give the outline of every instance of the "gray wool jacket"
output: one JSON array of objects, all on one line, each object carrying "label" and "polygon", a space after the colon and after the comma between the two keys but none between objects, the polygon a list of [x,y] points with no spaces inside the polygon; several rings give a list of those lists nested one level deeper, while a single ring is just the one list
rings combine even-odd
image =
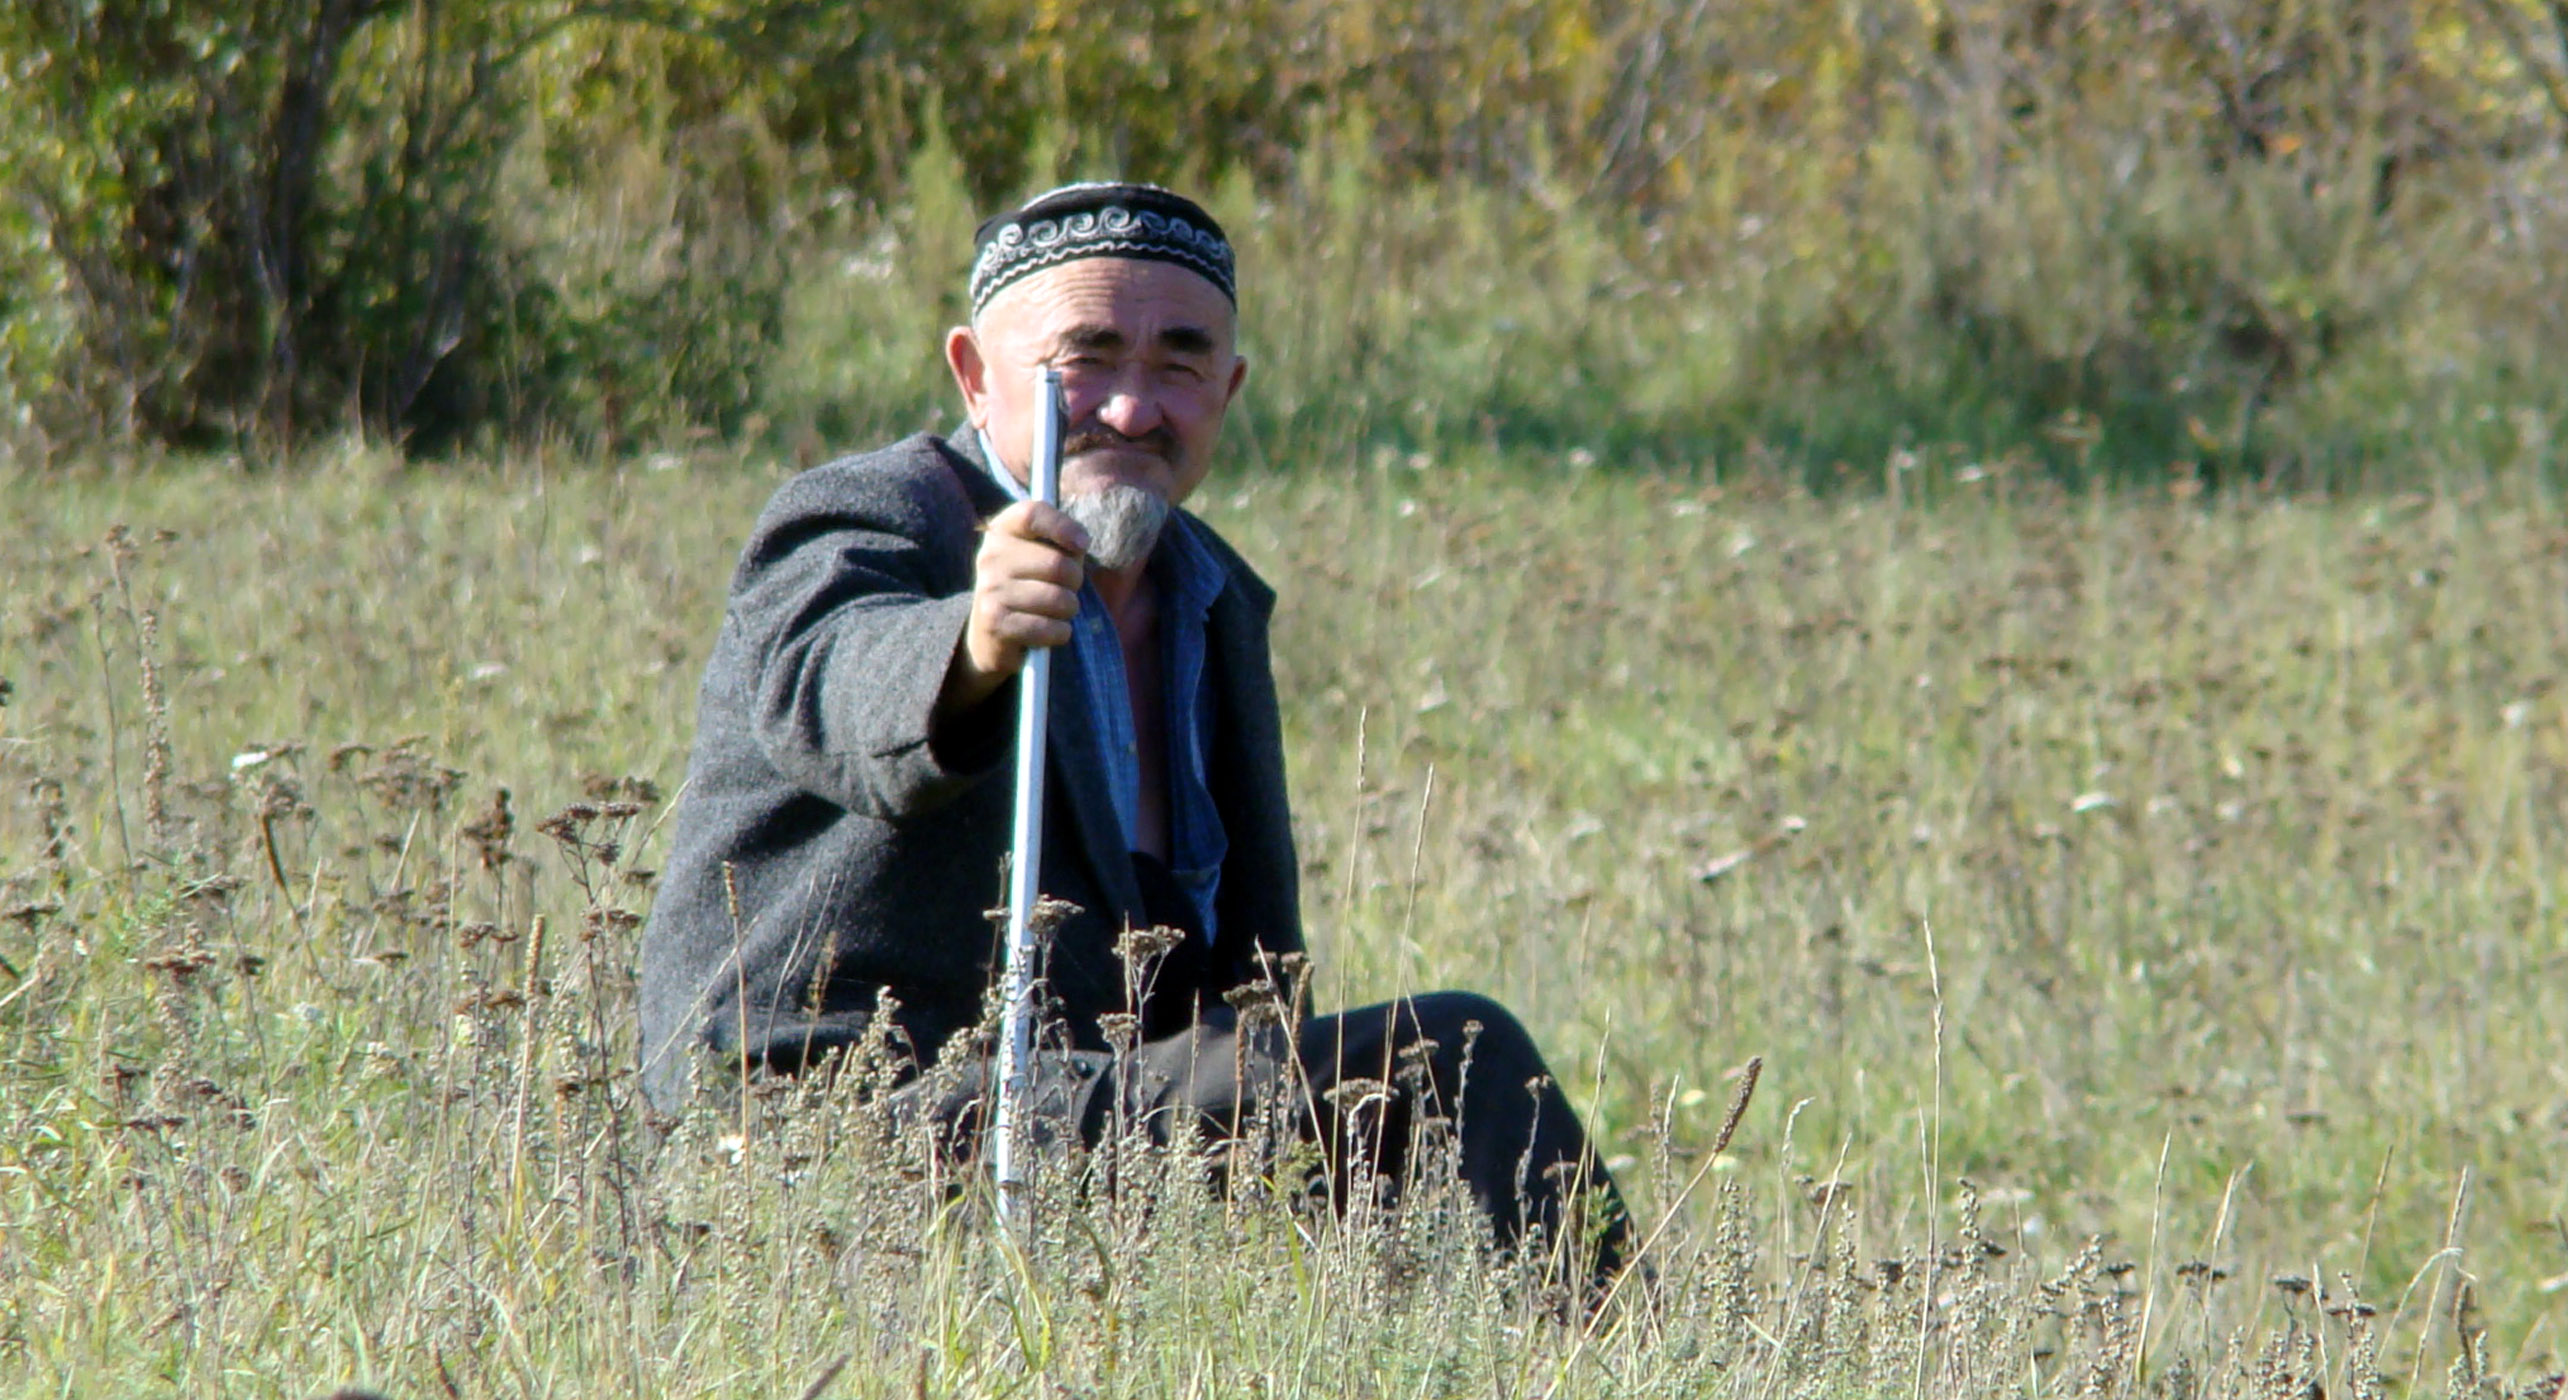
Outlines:
[{"label": "gray wool jacket", "polygon": [[[698,731],[655,906],[642,939],[639,1007],[645,1093],[664,1112],[682,1104],[699,1056],[786,1072],[863,1036],[884,990],[898,1000],[898,1033],[922,1063],[978,1021],[1001,939],[984,913],[1000,903],[1013,791],[1014,682],[953,732],[930,733],[930,716],[969,612],[980,523],[1009,503],[970,447],[923,434],[798,475],[771,498],[742,553],[699,696]],[[1066,648],[1054,662],[1042,889],[1081,907],[1056,936],[1044,972],[1067,1038],[1080,1048],[1103,1049],[1099,1015],[1137,1009],[1148,1033],[1165,1033],[1258,975],[1259,955],[1302,951],[1296,868],[1267,633],[1275,595],[1209,528],[1198,531],[1229,577],[1207,617],[1212,793],[1229,844],[1216,894],[1216,943],[1189,940],[1162,970],[1144,1007],[1129,1008],[1114,939],[1150,907],[1122,838]]]}]

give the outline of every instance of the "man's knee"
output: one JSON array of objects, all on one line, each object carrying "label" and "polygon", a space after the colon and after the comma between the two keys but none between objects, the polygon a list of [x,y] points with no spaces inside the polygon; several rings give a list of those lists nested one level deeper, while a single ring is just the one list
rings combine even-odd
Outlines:
[{"label": "man's knee", "polygon": [[1488,1056],[1511,1059],[1532,1053],[1532,1038],[1507,1007],[1482,994],[1459,991],[1441,991],[1410,997],[1405,1005],[1420,1037],[1435,1041],[1446,1053],[1470,1053],[1475,1060]]}]

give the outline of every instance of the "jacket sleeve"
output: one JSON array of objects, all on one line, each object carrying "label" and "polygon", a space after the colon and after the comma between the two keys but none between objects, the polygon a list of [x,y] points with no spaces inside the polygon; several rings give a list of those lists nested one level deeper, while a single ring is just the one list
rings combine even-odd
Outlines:
[{"label": "jacket sleeve", "polygon": [[769,506],[741,559],[725,620],[743,708],[758,749],[785,780],[842,808],[889,820],[929,811],[955,798],[993,772],[1012,744],[1013,684],[955,725],[935,726],[935,706],[972,605],[970,564],[978,518],[938,465],[923,473],[815,473],[788,485]]}]

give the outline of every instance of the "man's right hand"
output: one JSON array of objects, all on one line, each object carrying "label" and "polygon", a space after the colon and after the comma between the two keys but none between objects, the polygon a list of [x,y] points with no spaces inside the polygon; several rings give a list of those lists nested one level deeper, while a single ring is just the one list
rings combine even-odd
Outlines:
[{"label": "man's right hand", "polygon": [[1062,645],[1072,637],[1071,621],[1078,611],[1088,539],[1085,529],[1058,508],[1027,500],[1011,506],[988,520],[976,558],[973,605],[940,697],[939,709],[950,716],[971,710],[990,697],[1023,667],[1029,650]]}]

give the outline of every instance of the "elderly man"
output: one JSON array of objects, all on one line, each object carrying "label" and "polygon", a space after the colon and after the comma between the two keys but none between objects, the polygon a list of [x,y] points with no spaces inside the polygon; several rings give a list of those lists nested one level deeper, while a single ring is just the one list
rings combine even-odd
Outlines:
[{"label": "elderly man", "polygon": [[[1059,1117],[1093,1140],[1117,1104],[1163,1133],[1185,1116],[1214,1133],[1233,1131],[1257,1096],[1289,1085],[1301,1128],[1342,1162],[1359,1133],[1396,1181],[1411,1114],[1451,1121],[1465,1183],[1505,1247],[1536,1225],[1559,1234],[1569,1197],[1587,1191],[1604,1206],[1591,1265],[1610,1270],[1627,1243],[1622,1205],[1526,1033],[1494,1002],[1449,992],[1299,1022],[1291,1044],[1255,1013],[1256,989],[1304,945],[1267,629],[1275,596],[1211,528],[1177,507],[1202,483],[1248,367],[1236,350],[1233,254],[1219,225],[1195,203],[1152,185],[1084,184],[1058,189],[983,225],[969,287],[972,316],[943,346],[969,420],[950,440],[923,435],[807,472],[779,490],[750,534],[700,696],[699,736],[642,962],[643,1081],[654,1104],[674,1112],[700,1068],[791,1074],[860,1039],[881,1006],[894,1006],[896,1041],[921,1062],[988,1053],[975,1037],[998,948],[990,922],[1009,834],[1016,679],[1031,649],[1056,648],[1041,887],[1076,907],[1054,934],[1041,975],[1054,1020],[1045,1059]],[[1060,369],[1066,406],[1060,509],[1027,499],[1038,366]],[[1146,986],[1127,976],[1132,930],[1166,929]],[[1374,1110],[1357,1116],[1332,1089],[1358,1079]]]}]

